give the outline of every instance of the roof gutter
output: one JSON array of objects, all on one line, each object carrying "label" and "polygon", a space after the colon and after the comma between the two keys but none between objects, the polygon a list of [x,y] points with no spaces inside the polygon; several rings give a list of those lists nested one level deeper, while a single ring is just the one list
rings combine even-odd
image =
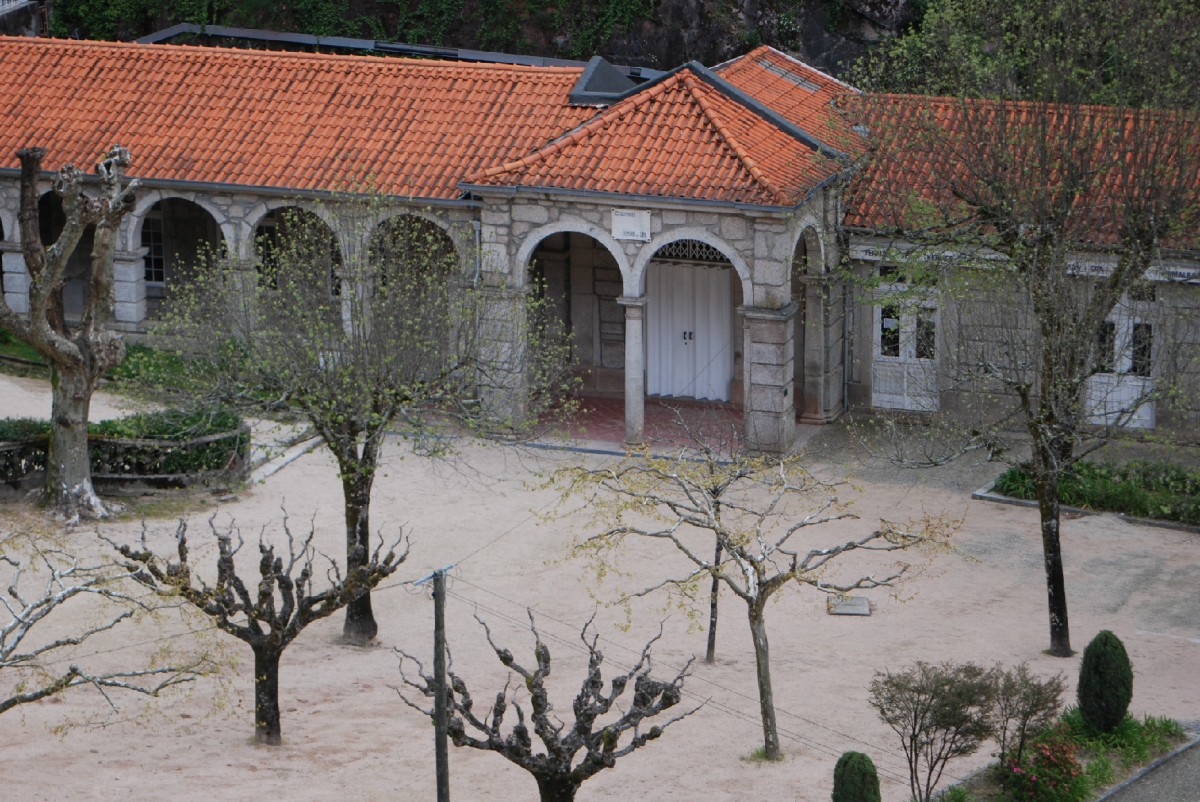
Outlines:
[{"label": "roof gutter", "polygon": [[800,203],[793,205],[771,205],[703,199],[685,198],[655,195],[641,195],[633,193],[619,193],[596,190],[514,185],[489,185],[469,184],[464,182],[458,185],[465,192],[511,198],[520,195],[553,195],[561,197],[573,197],[593,202],[598,200],[623,201],[660,206],[665,204],[707,208],[717,208],[775,214],[789,214],[809,199],[813,193],[825,183],[813,188]]},{"label": "roof gutter", "polygon": [[[155,178],[128,174],[128,179],[137,179],[142,188],[158,188],[215,193],[222,192],[234,194],[254,194],[290,198],[332,199],[341,196],[369,196],[432,207],[478,207],[480,202],[467,198],[434,198],[382,193],[370,193],[240,184],[224,182],[206,182]],[[0,176],[20,177],[20,169],[0,167]],[[85,172],[83,178],[86,183],[99,183],[99,177]],[[50,180],[56,175],[57,171],[43,170],[40,178]]]}]

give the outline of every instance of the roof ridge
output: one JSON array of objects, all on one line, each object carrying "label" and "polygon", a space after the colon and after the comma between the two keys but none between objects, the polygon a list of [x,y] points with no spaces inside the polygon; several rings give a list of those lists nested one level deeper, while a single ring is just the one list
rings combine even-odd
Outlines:
[{"label": "roof ridge", "polygon": [[312,61],[345,63],[350,61],[378,65],[386,64],[418,67],[476,69],[484,71],[505,72],[509,71],[558,74],[582,72],[584,67],[547,65],[530,65],[506,63],[458,61],[432,58],[428,59],[397,56],[309,52],[305,51],[269,50],[235,47],[208,47],[196,45],[94,40],[63,39],[51,37],[31,37],[0,35],[0,45],[18,44],[30,46],[67,47],[81,50],[104,49],[127,50],[148,50],[160,52],[202,53],[209,56],[226,56],[239,59],[268,57],[283,60]]},{"label": "roof ridge", "polygon": [[699,91],[699,82],[694,75],[684,75],[683,83],[698,104],[708,120],[731,148],[753,177],[779,201],[786,203],[789,198],[765,174],[751,154],[745,149],[731,131],[726,127],[709,101]]}]

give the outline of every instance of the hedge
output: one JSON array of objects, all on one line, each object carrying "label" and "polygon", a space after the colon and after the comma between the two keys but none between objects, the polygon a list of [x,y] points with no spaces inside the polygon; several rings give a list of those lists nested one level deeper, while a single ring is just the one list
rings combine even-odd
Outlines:
[{"label": "hedge", "polygon": [[[1093,510],[1117,512],[1136,517],[1173,521],[1193,525],[1200,525],[1200,470],[1163,463],[1135,461],[1122,464],[1081,461],[1063,473],[1059,485],[1059,499],[1066,505]],[[993,489],[1007,496],[1032,500],[1037,498],[1028,462],[1008,469],[997,480]]]},{"label": "hedge", "polygon": [[[241,479],[247,467],[250,440],[248,428],[238,415],[224,410],[201,410],[195,411],[165,410],[160,412],[144,413],[89,424],[89,449],[93,477],[121,477],[131,479],[163,479],[180,476],[179,484],[189,484],[181,477],[215,473]],[[15,486],[34,473],[44,470],[50,426],[49,421],[29,419],[0,419],[0,481]]]}]

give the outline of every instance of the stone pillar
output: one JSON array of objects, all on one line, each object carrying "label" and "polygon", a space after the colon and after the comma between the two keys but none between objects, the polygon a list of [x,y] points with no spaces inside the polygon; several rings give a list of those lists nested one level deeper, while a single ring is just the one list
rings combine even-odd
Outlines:
[{"label": "stone pillar", "polygon": [[114,320],[115,327],[122,330],[135,330],[144,328],[146,313],[145,263],[143,259],[148,249],[140,248],[134,251],[119,251],[114,255],[113,270],[113,285],[115,299]]},{"label": "stone pillar", "polygon": [[646,298],[621,296],[616,300],[625,310],[624,378],[625,443],[632,445],[642,444],[644,438],[645,372],[644,322]]},{"label": "stone pillar", "polygon": [[784,453],[791,447],[795,436],[795,415],[792,395],[794,347],[793,320],[797,307],[794,302],[780,309],[743,307],[748,379],[744,404],[745,446],[750,451],[770,453]]},{"label": "stone pillar", "polygon": [[840,295],[834,296],[835,283],[831,275],[805,275],[799,279],[804,289],[804,337],[802,363],[804,379],[800,423],[823,424],[831,422],[841,415],[843,353],[842,355],[841,309],[834,309],[834,303],[840,303]]},{"label": "stone pillar", "polygon": [[29,277],[26,271],[19,243],[11,243],[5,242],[0,244],[0,260],[2,260],[4,299],[12,311],[19,314],[27,314],[29,310]]},{"label": "stone pillar", "polygon": [[478,348],[478,358],[481,365],[479,393],[482,410],[489,422],[489,427],[506,433],[526,424],[527,394],[526,368],[528,363],[525,291],[486,286],[482,291],[482,304]]}]

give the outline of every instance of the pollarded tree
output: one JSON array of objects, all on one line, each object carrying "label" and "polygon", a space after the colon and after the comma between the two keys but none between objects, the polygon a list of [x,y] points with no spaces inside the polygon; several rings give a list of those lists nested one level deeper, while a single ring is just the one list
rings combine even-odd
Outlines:
[{"label": "pollarded tree", "polygon": [[283,653],[306,626],[336,612],[392,574],[407,556],[407,550],[397,555],[395,545],[384,553],[381,545],[360,560],[343,576],[332,560],[327,573],[327,586],[319,590],[314,584],[312,533],[311,529],[297,547],[285,515],[282,526],[288,545],[286,557],[276,555],[274,546],[260,539],[258,577],[248,581],[238,574],[235,559],[244,542],[232,524],[222,532],[211,518],[209,523],[218,545],[216,583],[210,584],[192,571],[186,535],[186,524],[181,521],[177,530],[177,561],[161,557],[146,546],[144,533],[140,549],[109,541],[125,559],[125,567],[166,598],[180,598],[211,619],[219,629],[247,643],[254,654],[255,736],[256,742],[275,746],[282,742],[279,697],[279,666]]},{"label": "pollarded tree", "polygon": [[[379,199],[345,197],[321,207],[325,217],[341,221],[355,247],[343,254],[332,229],[312,210],[290,210],[279,214],[273,228],[262,232],[258,267],[227,264],[215,270],[197,270],[191,283],[175,291],[162,329],[183,339],[187,355],[197,359],[194,377],[221,400],[295,411],[313,426],[337,461],[343,491],[348,572],[356,569],[368,553],[370,499],[385,437],[395,423],[427,453],[444,453],[449,441],[440,436],[449,422],[484,428],[518,426],[533,420],[560,397],[569,379],[566,339],[533,321],[546,319],[516,304],[511,320],[485,304],[486,292],[470,283],[448,234],[427,219],[406,214],[382,221],[390,209]],[[356,597],[348,606],[343,634],[349,643],[366,643],[378,630],[369,593]],[[500,418],[493,407],[478,401],[480,386],[521,387],[528,402],[519,416]],[[483,320],[505,327],[509,345],[499,349],[485,339]]]},{"label": "pollarded tree", "polygon": [[[939,356],[937,389],[950,391],[975,445],[1002,446],[1007,428],[1018,425],[1029,438],[1031,471],[1039,507],[1048,603],[1051,654],[1072,654],[1060,537],[1059,486],[1062,474],[1129,424],[1145,424],[1146,404],[1188,397],[1176,381],[1198,360],[1194,311],[1166,312],[1188,304],[1172,285],[1171,255],[1200,250],[1200,84],[1200,18],[1194,7],[1160,0],[1070,3],[1052,0],[1016,4],[990,0],[933,3],[919,30],[899,40],[864,74],[868,87],[947,95],[864,95],[844,104],[873,145],[849,198],[849,223],[901,243],[884,257],[900,267],[888,283],[907,288],[884,303],[899,305],[904,294],[924,308],[933,300],[956,324]],[[936,289],[911,292],[924,276]],[[935,345],[934,328],[927,328],[930,356]]]},{"label": "pollarded tree", "polygon": [[821,480],[804,469],[798,456],[776,457],[739,454],[723,460],[714,451],[683,448],[673,458],[634,452],[612,469],[567,468],[556,477],[569,494],[583,496],[604,532],[577,540],[573,553],[586,557],[598,577],[620,571],[619,551],[628,537],[644,538],[671,546],[685,558],[681,571],[631,595],[643,596],[664,588],[680,595],[685,604],[696,600],[700,580],[715,579],[744,604],[752,639],[766,758],[775,760],[781,755],[772,688],[766,620],[767,604],[775,594],[791,585],[809,586],[830,595],[893,585],[909,567],[905,564],[890,563],[884,576],[855,576],[839,579],[830,570],[838,557],[853,552],[892,552],[939,543],[950,527],[941,520],[926,520],[914,531],[886,522],[854,538],[825,545],[805,541],[819,536],[826,524],[856,517],[837,500],[837,486]]},{"label": "pollarded tree", "polygon": [[[109,329],[114,307],[113,261],[121,222],[132,205],[137,182],[124,180],[124,172],[130,163],[130,153],[120,146],[113,146],[97,166],[101,192],[96,198],[84,193],[84,175],[72,165],[65,165],[53,179],[53,189],[61,198],[66,223],[56,241],[48,247],[41,242],[38,189],[45,149],[30,146],[17,152],[21,164],[19,221],[22,252],[29,279],[27,315],[18,314],[0,297],[0,324],[36,350],[50,365],[52,389],[51,434],[42,502],[55,514],[71,522],[83,517],[104,518],[110,511],[97,496],[92,485],[87,436],[90,400],[101,378],[124,359],[124,344],[119,334]],[[88,228],[94,228],[87,287],[79,320],[68,320],[63,304],[63,290],[69,261]]]},{"label": "pollarded tree", "polygon": [[[188,660],[181,666],[156,665],[118,670],[91,670],[72,654],[75,648],[151,609],[141,595],[133,572],[119,570],[111,564],[89,563],[56,549],[47,549],[32,542],[21,544],[17,536],[9,534],[0,545],[0,574],[5,591],[0,597],[6,615],[0,621],[0,675],[5,687],[0,692],[0,715],[19,705],[36,702],[71,688],[89,686],[101,691],[112,706],[111,691],[157,696],[162,690],[190,681],[205,668],[202,660]],[[60,635],[43,637],[42,631],[58,623]],[[63,631],[61,622],[74,619],[75,625]]]},{"label": "pollarded tree", "polygon": [[[519,664],[509,650],[496,644],[486,623],[477,617],[498,660],[521,679],[516,689],[506,684],[489,709],[481,716],[463,678],[449,671],[448,736],[455,745],[495,752],[530,773],[537,782],[540,802],[573,802],[582,783],[622,758],[661,736],[667,727],[691,714],[696,708],[661,722],[649,722],[679,704],[691,660],[669,681],[653,679],[650,650],[658,635],[645,645],[636,664],[609,680],[607,692],[602,675],[603,654],[598,647],[599,638],[590,620],[579,634],[588,654],[588,671],[572,706],[575,718],[570,727],[556,716],[544,683],[551,671],[551,654],[537,629],[530,610],[530,628],[535,638],[534,669]],[[437,696],[438,683],[415,657],[399,650],[402,676],[405,659],[416,665],[420,682],[404,677],[405,684],[431,699]],[[511,705],[518,719],[506,733],[504,721]],[[400,694],[403,702],[431,718],[435,715]],[[529,725],[520,699],[521,687],[528,694]],[[545,751],[539,751],[531,738],[530,725]],[[633,698],[620,702],[632,681]]]}]

